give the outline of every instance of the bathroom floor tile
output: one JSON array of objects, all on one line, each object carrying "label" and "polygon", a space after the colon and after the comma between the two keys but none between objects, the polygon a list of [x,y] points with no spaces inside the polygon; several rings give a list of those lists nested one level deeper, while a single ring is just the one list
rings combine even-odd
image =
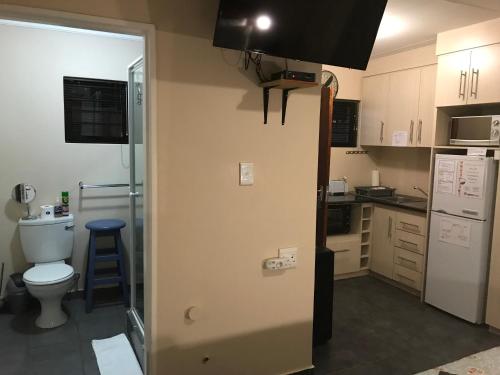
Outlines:
[{"label": "bathroom floor tile", "polygon": [[63,326],[47,330],[36,327],[35,320],[39,314],[39,306],[36,302],[28,313],[17,316],[0,312],[0,375],[99,375],[96,359],[91,344],[91,340],[106,338],[125,332],[126,328],[126,307],[118,305],[96,307],[91,313],[85,313],[85,301],[81,298],[72,298],[64,300],[63,305],[69,316],[68,322]]}]

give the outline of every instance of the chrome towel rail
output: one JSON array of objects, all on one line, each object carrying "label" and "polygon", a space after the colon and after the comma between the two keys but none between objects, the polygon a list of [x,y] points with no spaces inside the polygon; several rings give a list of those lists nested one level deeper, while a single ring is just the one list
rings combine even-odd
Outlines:
[{"label": "chrome towel rail", "polygon": [[131,185],[127,184],[84,184],[84,183],[80,181],[79,183],[79,187],[81,190],[86,189],[105,188],[125,187],[129,187]]}]

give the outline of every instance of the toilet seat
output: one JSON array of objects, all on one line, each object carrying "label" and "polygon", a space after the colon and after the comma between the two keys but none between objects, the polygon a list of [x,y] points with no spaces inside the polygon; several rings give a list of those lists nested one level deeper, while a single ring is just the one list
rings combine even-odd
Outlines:
[{"label": "toilet seat", "polygon": [[49,285],[58,283],[66,281],[70,279],[74,274],[74,270],[72,266],[62,263],[52,263],[48,264],[41,264],[33,267],[27,270],[23,275],[23,280],[27,283],[34,285]]}]

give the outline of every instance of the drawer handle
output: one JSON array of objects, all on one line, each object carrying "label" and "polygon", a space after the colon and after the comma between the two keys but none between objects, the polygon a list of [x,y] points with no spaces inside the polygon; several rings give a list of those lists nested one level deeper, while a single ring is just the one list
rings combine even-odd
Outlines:
[{"label": "drawer handle", "polygon": [[348,252],[351,250],[349,249],[343,249],[341,250],[335,250],[334,253],[341,253]]},{"label": "drawer handle", "polygon": [[397,276],[399,276],[399,278],[404,279],[409,281],[413,284],[416,284],[416,281],[412,279],[398,273],[397,272]]},{"label": "drawer handle", "polygon": [[418,244],[403,240],[404,239],[399,239],[399,240],[401,243],[401,247],[407,249],[412,250],[416,250],[419,248]]},{"label": "drawer handle", "polygon": [[404,267],[418,272],[418,265],[416,261],[404,258],[405,257],[398,256],[398,257],[400,260],[399,264]]},{"label": "drawer handle", "polygon": [[403,227],[404,228],[410,231],[416,232],[420,233],[420,226],[415,224],[405,223],[407,222],[401,222],[401,223]]},{"label": "drawer handle", "polygon": [[407,262],[408,262],[412,263],[416,265],[417,263],[417,261],[405,258],[401,256],[398,256],[398,258]]}]

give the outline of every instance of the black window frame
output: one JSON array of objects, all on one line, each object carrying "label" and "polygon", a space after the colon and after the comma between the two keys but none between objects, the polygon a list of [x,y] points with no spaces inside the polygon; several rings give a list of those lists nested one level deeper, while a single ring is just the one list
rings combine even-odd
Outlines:
[{"label": "black window frame", "polygon": [[[333,106],[332,126],[332,130],[331,147],[338,148],[353,148],[358,147],[358,141],[359,119],[359,114],[360,100],[336,99]],[[338,108],[339,104],[342,105],[343,103],[355,105],[354,118],[354,122],[350,127],[348,136],[350,141],[343,143],[339,143],[335,138],[336,130],[335,123],[339,119],[334,115],[337,113],[335,109]],[[344,131],[341,135],[347,134]]]},{"label": "black window frame", "polygon": [[[72,143],[111,144],[129,144],[128,116],[128,82],[124,81],[90,78],[67,76],[63,76],[63,83],[64,107],[64,117],[65,143]],[[92,113],[93,110],[75,109],[75,101],[88,102],[94,102],[94,108],[93,113],[97,113],[95,109],[96,103],[99,101],[106,104],[115,103],[117,109],[114,110],[106,109],[99,111],[105,115],[110,115],[113,113],[121,119],[114,124],[109,125],[121,126],[120,135],[82,135],[80,130],[80,135],[75,129],[84,124],[81,120],[78,122],[73,119],[73,113],[78,110]],[[115,95],[115,91],[119,92],[119,97],[111,99],[99,100],[95,98],[87,97],[77,97],[80,93],[72,96],[68,91],[76,86],[79,86],[94,89],[101,87],[106,88]],[[106,126],[104,123],[94,125]]]}]

